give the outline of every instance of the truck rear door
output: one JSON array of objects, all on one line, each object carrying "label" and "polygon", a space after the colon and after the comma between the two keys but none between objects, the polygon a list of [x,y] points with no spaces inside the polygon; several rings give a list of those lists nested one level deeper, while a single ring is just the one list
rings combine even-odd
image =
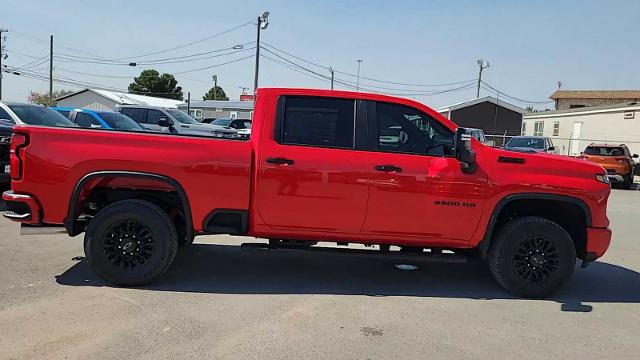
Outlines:
[{"label": "truck rear door", "polygon": [[369,168],[366,153],[355,151],[356,137],[356,101],[351,99],[305,96],[280,96],[274,125],[275,131],[262,131],[262,144],[257,160],[259,169],[256,190],[257,207],[260,217],[269,227],[296,233],[314,231],[341,233],[358,233],[364,220],[368,193]]}]

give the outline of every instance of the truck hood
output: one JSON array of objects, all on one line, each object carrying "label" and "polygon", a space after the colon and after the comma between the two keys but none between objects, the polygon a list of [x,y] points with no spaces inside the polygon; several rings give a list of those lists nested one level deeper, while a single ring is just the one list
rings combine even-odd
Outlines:
[{"label": "truck hood", "polygon": [[[510,151],[505,149],[491,148],[496,158],[498,164],[516,166],[512,170],[532,175],[541,175],[545,174],[565,178],[583,178],[594,179],[596,174],[605,174],[604,168],[598,164],[582,159],[541,152],[522,152]],[[512,159],[522,159],[517,162]]]}]

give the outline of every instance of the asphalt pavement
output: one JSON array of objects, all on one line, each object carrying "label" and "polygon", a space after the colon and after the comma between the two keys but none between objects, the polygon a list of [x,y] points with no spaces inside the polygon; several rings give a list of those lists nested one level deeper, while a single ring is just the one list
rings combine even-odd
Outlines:
[{"label": "asphalt pavement", "polygon": [[614,233],[612,247],[604,257],[586,269],[578,269],[570,283],[549,300],[525,300],[512,297],[497,285],[483,262],[475,261],[465,264],[422,264],[414,271],[399,270],[392,261],[328,255],[269,253],[240,253],[239,243],[256,240],[229,236],[199,237],[193,247],[181,250],[169,272],[159,282],[144,288],[117,288],[102,281],[91,272],[83,258],[82,237],[52,236],[18,236],[19,226],[2,218],[0,226],[0,359],[434,359],[637,359],[640,355],[640,229],[640,191],[613,190],[608,211]]}]

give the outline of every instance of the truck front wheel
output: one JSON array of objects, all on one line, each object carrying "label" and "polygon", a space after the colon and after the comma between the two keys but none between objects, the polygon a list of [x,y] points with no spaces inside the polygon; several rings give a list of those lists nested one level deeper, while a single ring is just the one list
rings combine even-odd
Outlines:
[{"label": "truck front wheel", "polygon": [[88,263],[94,272],[107,281],[119,286],[135,286],[147,284],[161,275],[169,268],[176,254],[178,243],[177,231],[169,216],[158,206],[150,202],[142,200],[124,200],[110,205],[101,210],[90,223],[85,236],[84,247],[85,253]]},{"label": "truck front wheel", "polygon": [[494,239],[489,256],[489,263],[490,269],[497,282],[513,295],[530,298],[542,298],[557,290],[570,278],[574,271],[576,260],[576,252],[574,244],[569,234],[557,223],[541,217],[528,216],[511,220],[501,228]]}]

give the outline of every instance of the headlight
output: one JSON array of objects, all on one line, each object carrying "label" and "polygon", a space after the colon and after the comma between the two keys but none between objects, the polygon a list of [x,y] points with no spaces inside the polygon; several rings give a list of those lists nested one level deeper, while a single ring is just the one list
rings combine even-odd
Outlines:
[{"label": "headlight", "polygon": [[595,177],[597,181],[604,183],[609,185],[610,184],[610,180],[606,174],[596,174]]}]

